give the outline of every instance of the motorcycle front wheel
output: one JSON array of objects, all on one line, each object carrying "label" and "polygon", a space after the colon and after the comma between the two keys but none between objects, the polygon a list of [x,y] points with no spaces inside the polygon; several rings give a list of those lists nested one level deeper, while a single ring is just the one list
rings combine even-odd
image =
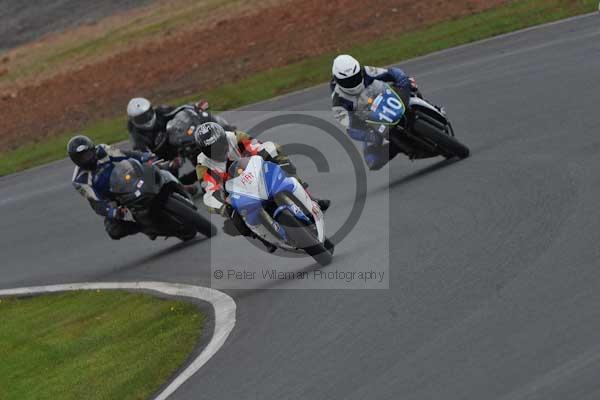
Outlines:
[{"label": "motorcycle front wheel", "polygon": [[[333,256],[331,252],[315,236],[305,222],[298,220],[289,209],[285,209],[278,215],[278,221],[284,228],[287,234],[295,246],[303,250],[322,266],[328,265],[332,262]],[[274,199],[278,206],[294,204],[293,200],[283,193]]]},{"label": "motorcycle front wheel", "polygon": [[166,199],[164,206],[167,211],[187,222],[192,224],[196,229],[200,233],[207,237],[214,237],[217,233],[217,228],[208,220],[197,212],[187,201],[187,200],[177,193],[173,193]]}]

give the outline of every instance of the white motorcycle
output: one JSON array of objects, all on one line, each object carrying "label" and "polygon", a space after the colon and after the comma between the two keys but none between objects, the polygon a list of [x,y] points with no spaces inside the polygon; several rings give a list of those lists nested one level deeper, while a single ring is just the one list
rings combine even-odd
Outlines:
[{"label": "white motorcycle", "polygon": [[323,212],[315,201],[313,201],[297,179],[286,175],[280,166],[255,155],[235,162],[229,168],[230,179],[224,184],[229,196],[228,200],[231,205],[242,217],[249,228],[260,238],[286,251],[306,253],[312,257],[321,265],[328,265],[332,260],[334,246],[325,236]]}]

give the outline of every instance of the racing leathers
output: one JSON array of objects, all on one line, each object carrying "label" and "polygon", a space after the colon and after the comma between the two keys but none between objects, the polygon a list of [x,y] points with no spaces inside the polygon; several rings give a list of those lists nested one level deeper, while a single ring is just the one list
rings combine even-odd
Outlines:
[{"label": "racing leathers", "polygon": [[[332,109],[335,119],[344,127],[351,138],[363,143],[363,152],[365,161],[370,170],[377,170],[381,168],[398,153],[398,150],[388,142],[384,143],[384,139],[379,133],[372,130],[366,123],[356,116],[355,112],[360,94],[352,95],[345,92],[332,80],[331,84],[332,96]],[[365,89],[377,80],[390,83],[394,86],[407,91],[416,91],[416,85],[412,79],[399,68],[381,68],[366,66],[362,68]]]},{"label": "racing leathers", "polygon": [[86,170],[76,166],[72,178],[72,183],[75,188],[83,197],[87,199],[91,207],[96,213],[104,218],[104,222],[105,230],[112,239],[117,240],[123,237],[140,232],[140,227],[136,222],[125,220],[126,210],[118,205],[115,201],[110,198],[110,192],[109,187],[111,174],[113,170],[115,163],[131,158],[135,159],[141,162],[146,162],[151,159],[152,154],[133,151],[124,151],[104,144],[96,145],[97,163],[95,170]]}]

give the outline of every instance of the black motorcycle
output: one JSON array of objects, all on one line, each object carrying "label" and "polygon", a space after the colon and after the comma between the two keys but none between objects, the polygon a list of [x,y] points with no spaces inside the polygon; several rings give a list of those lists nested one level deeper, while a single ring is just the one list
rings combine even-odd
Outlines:
[{"label": "black motorcycle", "polygon": [[358,118],[384,137],[398,150],[412,159],[420,159],[441,156],[448,158],[457,157],[461,159],[468,157],[470,153],[469,149],[456,139],[453,128],[444,111],[426,101],[418,96],[380,81],[375,81],[360,94],[356,113]]},{"label": "black motorcycle", "polygon": [[192,239],[199,233],[210,238],[217,233],[217,229],[211,222],[201,215],[180,182],[169,172],[161,169],[152,164],[143,164],[134,159],[117,162],[111,174],[109,186],[112,198],[120,205],[126,207],[131,213],[135,221],[142,226],[142,232],[151,237],[161,236],[170,237],[177,237],[184,241]]},{"label": "black motorcycle", "polygon": [[[196,166],[197,158],[201,151],[193,136],[194,128],[206,122],[211,121],[217,122],[227,130],[234,130],[237,128],[230,124],[223,117],[213,114],[206,109],[197,110],[193,109],[189,106],[183,106],[171,112],[174,116],[167,125],[166,131],[158,134],[155,140],[153,152],[163,159],[170,161],[177,157],[181,157],[182,161],[189,161],[192,166]],[[194,183],[197,179],[194,171],[189,171],[179,177],[182,183],[189,185]]]}]

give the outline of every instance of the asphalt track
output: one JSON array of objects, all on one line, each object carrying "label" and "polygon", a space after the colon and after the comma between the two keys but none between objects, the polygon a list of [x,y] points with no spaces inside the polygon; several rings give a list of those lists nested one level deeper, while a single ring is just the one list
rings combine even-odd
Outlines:
[{"label": "asphalt track", "polygon": [[[357,228],[338,246],[335,261],[325,269],[352,268],[390,262],[389,290],[228,290],[238,304],[237,325],[225,345],[200,372],[176,393],[174,399],[366,399],[600,399],[600,325],[599,212],[600,124],[598,111],[600,72],[600,22],[596,14],[412,60],[401,66],[417,77],[426,96],[447,106],[459,137],[472,147],[473,157],[461,162],[394,160],[386,170],[368,174],[368,202]],[[210,286],[211,262],[247,265],[270,260],[243,240],[220,237],[213,242],[199,240],[190,245],[178,245],[176,241],[152,242],[139,236],[114,243],[106,238],[100,222],[69,185],[71,166],[65,161],[0,179],[0,218],[2,224],[0,288],[81,281],[155,280]],[[299,127],[290,127],[286,133],[319,148],[329,158],[331,173],[322,174],[303,156],[296,162],[315,193],[334,200],[326,221],[334,231],[349,213],[354,176],[344,168],[346,155],[328,138]],[[322,86],[251,107],[259,111],[328,109],[327,87]],[[253,114],[236,114],[242,127],[252,125]],[[306,260],[291,260],[289,265],[300,268],[311,264]],[[267,288],[295,287],[290,282]],[[214,251],[230,244],[229,251]]]}]

